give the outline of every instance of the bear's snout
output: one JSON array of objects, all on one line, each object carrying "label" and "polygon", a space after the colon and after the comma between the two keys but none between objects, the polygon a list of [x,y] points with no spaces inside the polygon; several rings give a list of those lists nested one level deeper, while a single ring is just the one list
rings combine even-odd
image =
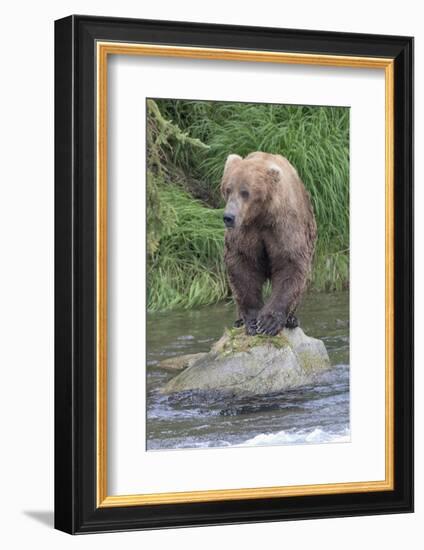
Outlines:
[{"label": "bear's snout", "polygon": [[228,213],[224,213],[223,217],[224,223],[227,228],[231,228],[234,227],[235,223],[235,215]]}]

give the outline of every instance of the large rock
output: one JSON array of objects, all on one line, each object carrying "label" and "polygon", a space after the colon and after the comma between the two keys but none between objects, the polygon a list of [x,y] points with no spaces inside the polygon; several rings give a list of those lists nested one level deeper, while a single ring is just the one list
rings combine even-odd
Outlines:
[{"label": "large rock", "polygon": [[191,390],[210,390],[226,392],[236,395],[263,394],[278,392],[312,383],[316,374],[328,368],[330,364],[328,354],[322,341],[306,336],[300,328],[292,329],[285,329],[276,337],[260,336],[247,336],[242,328],[227,330],[218,342],[214,345],[209,353],[199,356],[184,370],[165,385],[161,392],[166,394]]}]

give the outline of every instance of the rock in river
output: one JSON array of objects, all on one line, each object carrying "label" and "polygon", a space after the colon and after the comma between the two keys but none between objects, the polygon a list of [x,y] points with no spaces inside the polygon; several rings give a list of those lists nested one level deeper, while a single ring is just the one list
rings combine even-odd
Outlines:
[{"label": "rock in river", "polygon": [[[323,341],[309,337],[299,328],[283,330],[279,335],[272,337],[259,335],[247,337],[243,328],[237,329],[226,330],[220,340],[213,345],[209,353],[198,355],[187,367],[168,382],[161,391],[166,394],[191,390],[207,390],[220,391],[237,395],[262,395],[281,391],[312,383],[316,374],[331,366]],[[181,357],[175,359],[180,365],[185,363]],[[173,359],[168,359],[168,370]]]}]

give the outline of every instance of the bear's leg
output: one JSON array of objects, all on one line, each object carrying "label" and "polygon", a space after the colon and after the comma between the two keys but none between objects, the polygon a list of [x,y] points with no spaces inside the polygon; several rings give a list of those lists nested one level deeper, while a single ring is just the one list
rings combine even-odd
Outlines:
[{"label": "bear's leg", "polygon": [[[294,262],[288,262],[282,269],[274,271],[272,275],[272,290],[271,295],[268,301],[261,310],[258,317],[257,328],[258,333],[272,336],[278,334],[285,326],[288,321],[291,326],[294,321],[289,318],[288,312],[293,311],[297,304],[302,289],[304,285],[305,276],[299,269]],[[292,326],[289,328],[296,328]]]},{"label": "bear's leg", "polygon": [[[264,275],[256,270],[251,268],[247,263],[240,260],[230,264],[227,263],[227,267],[231,289],[237,305],[239,316],[246,329],[248,335],[256,335],[256,321],[258,313],[263,306],[262,293],[262,289],[265,279]],[[240,326],[239,321],[236,322]]]}]

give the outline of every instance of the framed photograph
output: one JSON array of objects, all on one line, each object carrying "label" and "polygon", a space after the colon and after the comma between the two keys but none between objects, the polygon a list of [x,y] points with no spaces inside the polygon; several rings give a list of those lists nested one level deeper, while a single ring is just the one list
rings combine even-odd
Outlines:
[{"label": "framed photograph", "polygon": [[71,16],[55,22],[55,528],[74,534],[126,530],[406,512],[413,511],[413,38],[403,37],[79,16]]}]

